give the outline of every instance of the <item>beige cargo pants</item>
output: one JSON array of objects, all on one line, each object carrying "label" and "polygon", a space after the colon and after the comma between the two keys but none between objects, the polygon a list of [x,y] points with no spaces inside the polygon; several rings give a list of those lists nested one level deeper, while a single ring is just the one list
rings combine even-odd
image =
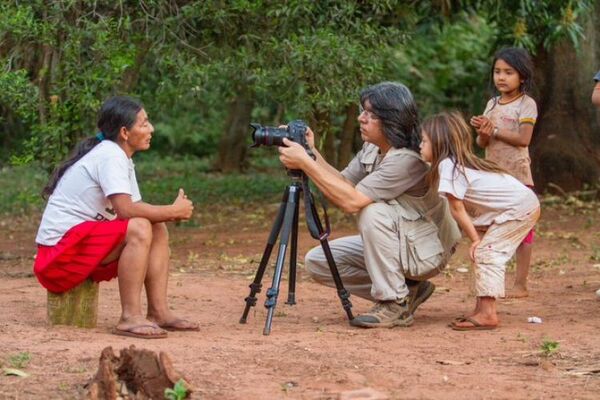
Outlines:
[{"label": "beige cargo pants", "polygon": [[475,292],[477,297],[504,297],[505,293],[505,274],[506,264],[514,254],[517,248],[533,227],[539,218],[540,214],[540,207],[531,212],[523,220],[512,220],[499,224],[494,224],[489,227],[483,236],[480,243],[475,251]]},{"label": "beige cargo pants", "polygon": [[[398,217],[393,207],[384,203],[372,203],[361,210],[358,221],[359,235],[340,238],[329,242],[333,257],[345,287],[351,294],[374,301],[400,300],[408,295],[408,289],[405,282],[405,278],[401,267],[399,234],[397,221]],[[326,286],[335,287],[328,263],[321,246],[309,250],[305,257],[305,266],[313,279]]]}]

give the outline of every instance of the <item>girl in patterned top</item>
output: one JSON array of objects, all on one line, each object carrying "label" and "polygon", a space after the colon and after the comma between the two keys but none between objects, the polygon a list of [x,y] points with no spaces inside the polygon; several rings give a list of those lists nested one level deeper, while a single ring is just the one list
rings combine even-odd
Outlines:
[{"label": "girl in patterned top", "polygon": [[[535,102],[529,95],[533,85],[533,66],[529,55],[526,50],[518,48],[506,48],[497,52],[493,61],[490,77],[495,89],[495,94],[488,102],[483,115],[471,117],[470,123],[477,131],[477,144],[485,150],[486,159],[493,161],[511,174],[521,182],[533,190],[533,184],[528,146],[531,140],[537,116],[537,107]],[[512,290],[508,291],[507,297],[519,298],[528,296],[527,279],[531,260],[534,231],[533,228],[516,251],[516,261],[517,267],[514,285]]]}]

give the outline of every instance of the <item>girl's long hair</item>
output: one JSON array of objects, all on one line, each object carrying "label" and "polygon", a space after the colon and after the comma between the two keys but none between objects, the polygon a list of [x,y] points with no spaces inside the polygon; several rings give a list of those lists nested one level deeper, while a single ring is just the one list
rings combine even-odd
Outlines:
[{"label": "girl's long hair", "polygon": [[[118,96],[107,99],[103,104],[98,114],[97,127],[105,140],[110,140],[116,143],[120,131],[122,127],[131,129],[135,123],[139,112],[143,107],[141,103],[133,98],[122,96]],[[55,168],[48,182],[42,191],[42,196],[45,200],[53,193],[60,179],[69,168],[101,142],[97,135],[82,139],[75,147],[67,159]]]},{"label": "girl's long hair", "polygon": [[455,165],[454,175],[457,169],[460,173],[465,174],[465,168],[469,168],[477,170],[507,174],[509,173],[493,162],[488,160],[482,159],[473,153],[472,136],[470,127],[459,112],[443,112],[430,117],[423,122],[422,127],[422,134],[426,134],[430,140],[432,152],[431,168],[427,178],[430,185],[437,185],[439,178],[438,166],[442,160],[449,158],[454,161]]}]

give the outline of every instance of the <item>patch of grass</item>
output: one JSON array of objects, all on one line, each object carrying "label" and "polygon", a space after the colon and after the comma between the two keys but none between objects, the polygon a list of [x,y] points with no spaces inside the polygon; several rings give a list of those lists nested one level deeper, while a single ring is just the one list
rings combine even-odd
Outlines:
[{"label": "patch of grass", "polygon": [[17,214],[21,215],[42,209],[44,202],[41,196],[41,190],[47,182],[47,173],[39,167],[31,165],[31,166],[6,167],[0,168],[0,201],[0,214]]},{"label": "patch of grass", "polygon": [[62,382],[57,385],[58,390],[62,392],[66,392],[70,390],[69,384],[65,383],[66,382]]},{"label": "patch of grass", "polygon": [[563,254],[558,257],[549,259],[545,259],[539,260],[532,264],[532,269],[537,272],[546,269],[553,269],[564,265],[570,263],[570,258],[568,254]]},{"label": "patch of grass", "polygon": [[[201,205],[225,203],[235,205],[247,203],[272,203],[280,201],[285,188],[291,182],[284,168],[270,160],[261,162],[259,168],[254,168],[243,174],[223,174],[211,172],[209,160],[192,157],[179,158],[141,157],[135,155],[134,159],[136,166],[136,173],[144,201],[156,204],[171,204],[176,197],[179,188],[183,188],[190,199],[195,203],[197,211]],[[0,167],[0,214],[24,215],[43,210],[45,203],[40,193],[48,178],[48,173],[38,166],[32,164],[27,166],[9,167]],[[186,227],[193,223],[188,221]]]},{"label": "patch of grass", "polygon": [[546,338],[545,337],[540,345],[540,351],[543,357],[549,357],[557,353],[559,348],[559,342],[551,340],[552,339]]},{"label": "patch of grass", "polygon": [[238,204],[246,202],[266,202],[270,203],[280,200],[284,190],[290,180],[283,168],[264,169],[259,172],[253,171],[243,174],[236,173],[226,175],[209,171],[205,160],[200,159],[172,160],[167,159],[136,163],[136,173],[144,199],[152,203],[163,204],[170,204],[175,198],[180,187],[184,189],[189,198],[193,200],[195,204],[202,204],[229,203]]},{"label": "patch of grass", "polygon": [[529,342],[530,338],[530,337],[519,332],[517,335],[516,339],[521,342],[525,343]]},{"label": "patch of grass", "polygon": [[597,245],[593,246],[592,253],[590,256],[590,260],[593,261],[600,261],[600,246],[595,246]]},{"label": "patch of grass", "polygon": [[31,359],[31,354],[28,352],[21,352],[16,354],[9,356],[8,361],[9,366],[12,368],[16,368],[20,369],[22,368],[26,368],[29,363]]}]

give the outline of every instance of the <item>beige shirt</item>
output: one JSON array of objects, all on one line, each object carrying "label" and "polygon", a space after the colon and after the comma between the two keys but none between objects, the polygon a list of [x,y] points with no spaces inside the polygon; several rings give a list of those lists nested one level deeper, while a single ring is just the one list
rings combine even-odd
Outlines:
[{"label": "beige shirt", "polygon": [[[537,107],[535,101],[527,95],[524,95],[506,104],[500,104],[498,97],[489,100],[485,109],[484,113],[499,130],[508,130],[518,132],[521,124],[529,124],[534,125],[537,118]],[[491,137],[485,152],[486,158],[495,162],[524,184],[529,186],[533,186],[533,181],[530,166],[531,162],[529,154],[528,146],[514,146]]]},{"label": "beige shirt", "polygon": [[409,150],[390,148],[384,157],[379,153],[379,149],[375,144],[365,143],[361,149],[341,173],[344,177],[352,182],[357,190],[376,202],[393,200],[405,193],[414,196],[423,196],[427,191],[428,185],[425,179],[428,169],[427,165],[418,154]]}]

